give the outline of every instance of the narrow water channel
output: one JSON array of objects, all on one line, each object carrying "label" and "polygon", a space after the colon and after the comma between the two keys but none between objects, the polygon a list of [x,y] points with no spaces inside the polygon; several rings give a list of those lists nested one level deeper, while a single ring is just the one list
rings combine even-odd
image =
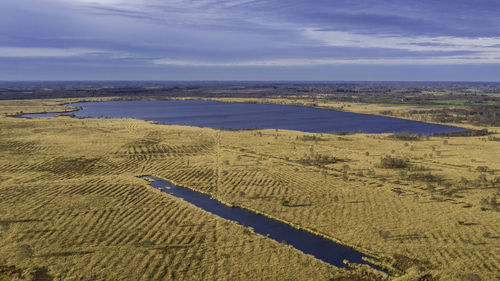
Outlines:
[{"label": "narrow water channel", "polygon": [[380,269],[364,261],[362,257],[371,257],[348,247],[341,245],[322,237],[318,236],[306,231],[297,229],[291,226],[245,209],[235,207],[231,208],[214,199],[209,195],[197,192],[187,188],[177,186],[169,182],[150,176],[143,177],[154,181],[150,183],[151,186],[174,196],[181,198],[190,203],[204,210],[217,215],[225,219],[235,221],[242,225],[253,228],[255,232],[268,237],[279,242],[284,242],[305,253],[313,256],[321,260],[338,267],[346,267],[342,260],[347,260],[352,263],[367,264],[380,271]]}]

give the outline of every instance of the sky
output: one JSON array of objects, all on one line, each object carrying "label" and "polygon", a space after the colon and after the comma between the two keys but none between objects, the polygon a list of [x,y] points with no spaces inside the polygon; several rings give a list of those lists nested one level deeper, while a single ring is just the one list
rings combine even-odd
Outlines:
[{"label": "sky", "polygon": [[496,0],[310,0],[105,0],[0,0],[0,80],[260,80],[341,81],[500,81],[500,1]]}]

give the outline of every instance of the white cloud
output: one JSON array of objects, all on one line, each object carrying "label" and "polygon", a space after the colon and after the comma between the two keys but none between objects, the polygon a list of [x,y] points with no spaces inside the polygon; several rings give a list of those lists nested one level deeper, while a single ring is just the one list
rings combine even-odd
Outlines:
[{"label": "white cloud", "polygon": [[69,57],[82,56],[94,54],[102,53],[102,51],[89,49],[71,48],[66,49],[62,48],[42,48],[20,47],[0,47],[0,57]]},{"label": "white cloud", "polygon": [[119,0],[58,0],[62,2],[74,4],[74,3],[91,4],[95,4],[104,5],[108,6],[109,5],[113,6],[127,3],[142,2],[144,1]]},{"label": "white cloud", "polygon": [[387,58],[365,59],[338,59],[334,58],[314,59],[291,59],[257,60],[238,61],[226,62],[219,62],[184,60],[160,59],[152,61],[155,65],[181,66],[188,67],[282,67],[305,66],[338,65],[447,65],[470,64],[500,64],[500,56],[494,55],[485,55],[483,56],[450,56],[423,58]]},{"label": "white cloud", "polygon": [[318,41],[328,46],[345,47],[380,48],[400,49],[410,51],[473,51],[477,52],[484,51],[491,51],[500,52],[500,37],[484,37],[470,38],[464,37],[442,36],[434,37],[426,36],[410,37],[379,34],[375,35],[359,34],[342,31],[330,31],[318,30],[311,28],[305,28],[302,33],[306,37],[312,40]]},{"label": "white cloud", "polygon": [[[437,55],[433,57],[425,57],[421,58],[408,56],[395,58],[359,59],[352,60],[348,59],[334,60],[320,60],[318,64],[357,64],[422,64],[430,65],[445,64],[485,64],[500,63],[500,37],[475,37],[435,36],[437,37],[425,36],[420,36],[410,37],[382,34],[359,34],[342,31],[319,30],[311,28],[306,28],[301,31],[305,37],[324,46],[341,47],[372,48],[397,49],[412,52],[416,54],[424,52],[462,52],[462,55],[442,55]],[[463,55],[468,52],[471,54]]]}]

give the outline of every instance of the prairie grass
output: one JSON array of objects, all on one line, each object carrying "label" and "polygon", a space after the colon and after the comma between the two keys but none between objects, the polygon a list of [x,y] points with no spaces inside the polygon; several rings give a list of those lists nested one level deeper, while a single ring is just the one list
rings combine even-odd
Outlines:
[{"label": "prairie grass", "polygon": [[[499,134],[482,137],[433,137],[402,141],[386,135],[352,134],[348,135],[314,134],[280,130],[224,131],[183,126],[156,125],[151,122],[128,119],[78,119],[67,117],[36,119],[0,117],[0,280],[6,273],[14,279],[40,272],[58,279],[114,280],[127,279],[280,280],[375,280],[380,279],[427,280],[464,280],[473,275],[485,280],[497,280],[500,269],[500,213],[495,208],[500,188],[496,185],[500,172],[500,144],[494,140]],[[331,266],[286,245],[272,241],[243,227],[203,211],[179,199],[150,188],[140,175],[153,175],[213,196],[226,204],[247,208],[345,244],[377,257],[380,264],[388,269],[389,276],[379,275],[362,266],[349,271]],[[13,112],[36,112],[42,104],[46,111],[60,111],[58,104],[66,100],[44,101],[0,101],[0,114],[9,115]],[[413,165],[425,168],[415,171],[407,167],[388,169],[380,167],[380,159],[388,155],[397,159],[406,159]],[[428,173],[440,179],[430,181]],[[305,157],[320,162],[304,162]]]}]

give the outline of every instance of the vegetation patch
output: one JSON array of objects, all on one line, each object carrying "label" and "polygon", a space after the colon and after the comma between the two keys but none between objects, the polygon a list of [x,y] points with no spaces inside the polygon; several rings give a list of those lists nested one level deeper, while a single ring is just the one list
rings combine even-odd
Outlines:
[{"label": "vegetation patch", "polygon": [[392,267],[403,272],[404,272],[413,267],[419,266],[420,267],[431,267],[431,265],[429,262],[420,260],[418,259],[408,257],[404,255],[398,254],[393,255],[393,260]]},{"label": "vegetation patch", "polygon": [[422,139],[422,135],[420,134],[412,134],[407,131],[403,131],[405,132],[397,133],[393,134],[388,136],[388,138],[392,139],[408,141],[417,141]]},{"label": "vegetation patch", "polygon": [[412,173],[408,175],[408,179],[412,181],[432,182],[441,182],[444,180],[442,176],[437,175],[430,172],[425,173],[423,172],[415,172],[417,173]]},{"label": "vegetation patch", "polygon": [[297,136],[296,139],[302,141],[323,141],[326,139],[319,137],[321,136],[311,135],[304,135],[302,136]]},{"label": "vegetation patch", "polygon": [[387,169],[406,169],[410,167],[411,165],[408,159],[404,158],[394,157],[388,155],[383,157],[380,160],[379,167]]},{"label": "vegetation patch", "polygon": [[13,265],[9,266],[5,265],[0,265],[0,280],[11,280],[18,279],[22,278],[23,274],[23,270]]},{"label": "vegetation patch", "polygon": [[75,173],[82,174],[89,173],[96,168],[95,165],[100,159],[98,158],[74,157],[69,157],[61,156],[50,160],[46,162],[39,166],[39,171],[45,171],[62,174]]},{"label": "vegetation patch", "polygon": [[345,160],[346,159],[341,159],[334,156],[318,154],[314,154],[312,155],[308,155],[301,158],[296,162],[299,163],[303,165],[314,166],[324,166],[330,164],[334,164],[340,162],[344,162]]}]

